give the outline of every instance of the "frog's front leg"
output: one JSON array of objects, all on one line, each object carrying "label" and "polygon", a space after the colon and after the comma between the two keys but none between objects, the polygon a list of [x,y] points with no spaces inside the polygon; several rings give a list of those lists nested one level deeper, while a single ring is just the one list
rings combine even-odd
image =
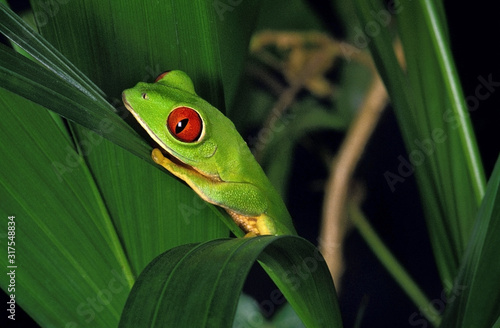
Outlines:
[{"label": "frog's front leg", "polygon": [[263,193],[255,186],[249,183],[241,182],[228,182],[219,180],[206,176],[186,165],[177,164],[163,155],[159,149],[154,149],[152,153],[153,160],[176,176],[184,181],[203,199],[208,202],[221,207],[225,209],[235,222],[247,233],[246,237],[261,235],[275,234],[273,220],[265,212],[268,206],[268,202]]}]

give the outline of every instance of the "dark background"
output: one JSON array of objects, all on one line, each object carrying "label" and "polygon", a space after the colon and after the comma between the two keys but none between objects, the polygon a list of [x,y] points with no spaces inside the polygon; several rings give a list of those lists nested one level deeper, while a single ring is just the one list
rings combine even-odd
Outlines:
[{"label": "dark background", "polygon": [[[443,288],[439,280],[430,247],[422,211],[418,198],[418,190],[412,176],[406,183],[398,185],[396,193],[391,192],[382,176],[385,171],[393,169],[395,158],[406,153],[394,115],[389,109],[384,115],[367,149],[357,173],[357,179],[363,181],[368,188],[368,197],[363,208],[375,229],[431,300],[440,299]],[[346,240],[345,251],[346,267],[340,295],[340,303],[345,327],[352,327],[358,313],[364,309],[361,327],[423,327],[423,325],[409,322],[410,316],[419,311],[387,273],[357,233],[352,231]],[[465,95],[474,95],[479,75],[486,79],[491,73],[493,81],[500,81],[498,66],[499,55],[497,34],[499,30],[496,3],[482,0],[469,3],[448,1],[444,3],[447,15],[453,53]],[[293,172],[294,181],[289,194],[289,208],[293,217],[308,218],[320,218],[323,192],[302,192],[308,189],[312,181],[324,181],[328,175],[322,164],[308,161],[310,150],[299,145],[295,152]],[[500,91],[495,90],[488,99],[481,102],[478,109],[470,113],[477,138],[486,173],[489,178],[500,150],[500,136],[498,108]],[[268,299],[274,288],[257,267],[252,273],[245,289],[260,302]],[[337,37],[342,37],[342,32],[331,18],[332,9],[326,1],[318,2],[314,6]],[[296,224],[300,234],[316,243],[318,227],[303,220]],[[36,327],[29,317],[17,307],[15,327]],[[14,9],[26,8],[26,1],[12,1]],[[338,138],[340,143],[341,136],[328,136]]]},{"label": "dark background", "polygon": [[[389,108],[383,116],[366,150],[355,177],[366,185],[368,196],[364,204],[364,211],[379,235],[431,301],[438,306],[445,304],[442,298],[443,289],[435,265],[414,176],[398,186],[393,194],[382,175],[386,170],[395,171],[395,159],[400,155],[408,158],[394,114]],[[361,327],[426,327],[426,323],[417,308],[383,268],[357,232],[353,230],[346,239],[344,255],[346,267],[340,291],[340,306],[345,327],[353,327],[358,315],[362,316]],[[486,79],[492,73],[492,80],[500,82],[498,63],[500,52],[496,46],[496,32],[499,28],[494,5],[485,1],[466,3],[449,1],[444,3],[447,16],[453,55],[465,96],[474,95],[480,76]],[[300,235],[308,239],[313,243],[317,243],[318,227],[308,223],[320,217],[323,198],[322,190],[310,191],[312,181],[325,181],[328,174],[323,164],[314,162],[309,159],[315,157],[310,147],[298,145],[294,156],[293,183],[289,191],[288,206]],[[500,151],[500,139],[498,107],[500,91],[494,90],[488,99],[481,101],[479,107],[470,113],[487,177],[490,176]],[[330,16],[333,10],[328,1],[316,1],[313,6],[337,39],[343,37],[343,31]],[[262,288],[265,274],[256,269],[257,282],[248,282],[248,291],[262,303],[269,299],[272,287]],[[329,141],[343,138],[335,133],[313,135],[309,144],[323,140]]]}]

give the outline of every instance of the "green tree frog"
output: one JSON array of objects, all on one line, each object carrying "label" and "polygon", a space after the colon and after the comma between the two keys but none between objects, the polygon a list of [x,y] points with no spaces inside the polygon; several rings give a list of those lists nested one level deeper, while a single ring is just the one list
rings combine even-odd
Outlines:
[{"label": "green tree frog", "polygon": [[196,94],[193,83],[186,73],[178,70],[164,72],[152,83],[138,83],[135,87],[123,91],[122,97],[124,104],[159,147],[152,150],[152,159],[157,163],[185,182],[204,200],[215,205],[222,207],[243,230],[247,236],[296,234],[291,218],[281,198],[266,176],[232,122],[218,110]]}]

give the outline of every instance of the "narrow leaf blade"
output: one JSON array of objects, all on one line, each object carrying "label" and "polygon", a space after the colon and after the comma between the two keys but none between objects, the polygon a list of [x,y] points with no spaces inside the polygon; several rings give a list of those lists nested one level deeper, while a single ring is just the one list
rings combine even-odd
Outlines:
[{"label": "narrow leaf blade", "polygon": [[443,327],[493,327],[500,318],[500,279],[500,263],[498,259],[498,250],[500,246],[500,201],[500,156],[496,163],[495,168],[489,181],[481,207],[478,213],[473,233],[465,255],[458,279],[451,291],[443,322]]}]

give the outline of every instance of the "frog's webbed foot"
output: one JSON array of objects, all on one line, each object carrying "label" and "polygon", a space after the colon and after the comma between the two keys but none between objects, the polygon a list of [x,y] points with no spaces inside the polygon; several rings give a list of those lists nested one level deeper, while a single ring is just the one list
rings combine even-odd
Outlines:
[{"label": "frog's webbed foot", "polygon": [[237,213],[226,208],[226,212],[228,212],[233,219],[246,233],[244,237],[253,237],[263,235],[274,235],[275,229],[273,222],[270,217],[265,214],[262,214],[258,216],[248,216]]}]

